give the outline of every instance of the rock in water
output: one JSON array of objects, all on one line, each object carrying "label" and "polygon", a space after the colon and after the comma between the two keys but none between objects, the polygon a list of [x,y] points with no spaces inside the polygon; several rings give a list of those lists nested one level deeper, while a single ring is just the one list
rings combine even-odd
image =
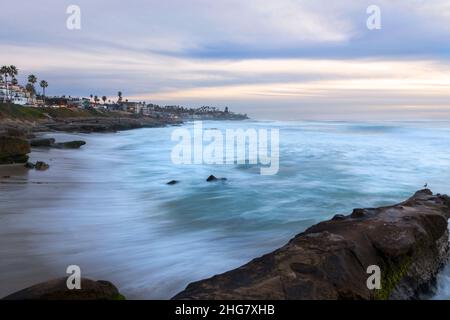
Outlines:
[{"label": "rock in water", "polygon": [[3,298],[3,300],[121,300],[125,299],[119,292],[117,288],[111,283],[107,281],[95,281],[85,278],[81,278],[81,289],[77,290],[78,289],[69,290],[66,283],[67,279],[64,278],[57,279],[41,283],[22,290]]},{"label": "rock in water", "polygon": [[29,143],[25,140],[20,138],[14,137],[0,136],[0,164],[26,163],[28,160],[28,156],[27,154],[31,152]]},{"label": "rock in water", "polygon": [[179,183],[180,182],[176,180],[172,180],[168,182],[167,181],[167,185],[174,185]]},{"label": "rock in water", "polygon": [[47,163],[40,161],[38,161],[34,166],[35,169],[40,171],[44,171],[48,169],[49,169],[49,165]]},{"label": "rock in water", "polygon": [[55,143],[55,139],[53,138],[43,138],[39,139],[32,139],[30,142],[31,147],[52,147]]},{"label": "rock in water", "polygon": [[[185,290],[175,296],[174,299],[365,299],[410,299],[419,298],[431,291],[438,272],[447,261],[448,251],[448,236],[447,221],[450,216],[450,197],[442,195],[433,195],[430,190],[426,189],[417,192],[414,196],[402,203],[386,207],[355,210],[352,215],[338,217],[315,225],[295,237],[281,248],[254,260],[239,268],[208,279],[189,284]],[[378,266],[381,271],[381,289],[368,289],[367,282],[369,277],[368,266]]]},{"label": "rock in water", "polygon": [[67,142],[57,143],[53,145],[55,148],[70,149],[77,149],[86,144],[86,142],[84,141],[78,140],[76,141],[71,141]]},{"label": "rock in water", "polygon": [[218,180],[222,181],[226,181],[228,179],[224,178],[220,178],[220,179],[214,176],[215,175],[210,175],[206,180],[207,182],[220,181]]},{"label": "rock in water", "polygon": [[35,164],[31,163],[32,162],[27,162],[24,166],[24,167],[29,169],[33,169],[35,168]]}]

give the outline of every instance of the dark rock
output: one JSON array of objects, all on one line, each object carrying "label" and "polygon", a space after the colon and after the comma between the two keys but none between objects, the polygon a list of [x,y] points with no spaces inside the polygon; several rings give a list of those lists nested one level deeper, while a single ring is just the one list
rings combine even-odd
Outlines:
[{"label": "dark rock", "polygon": [[342,214],[337,214],[331,219],[334,220],[344,220],[345,218],[346,217]]},{"label": "dark rock", "polygon": [[[311,227],[291,240],[283,247],[250,262],[236,269],[211,278],[189,284],[185,290],[176,295],[174,299],[335,299],[417,299],[431,292],[438,272],[447,261],[449,248],[447,222],[450,215],[450,198],[446,196],[433,196],[430,190],[426,189],[417,192],[413,197],[397,205],[376,208],[356,210],[351,214],[361,218],[345,217],[322,222]],[[372,265],[378,265],[381,270],[381,289],[369,290],[366,284],[368,277],[367,268]]]},{"label": "dark rock", "polygon": [[357,208],[359,209],[354,209],[351,215],[352,218],[361,218],[365,216],[365,209],[361,209]]},{"label": "dark rock", "polygon": [[44,171],[48,169],[49,169],[49,165],[46,163],[41,161],[37,161],[35,165],[35,169],[40,171]]},{"label": "dark rock", "polygon": [[17,128],[7,128],[6,130],[6,134],[11,137],[15,137],[24,138],[26,137],[26,133],[22,130]]},{"label": "dark rock", "polygon": [[31,147],[52,147],[55,143],[55,139],[53,138],[43,138],[39,139],[32,139],[30,142]]},{"label": "dark rock", "polygon": [[77,149],[86,144],[86,142],[84,141],[68,141],[70,142],[67,142],[57,143],[52,146],[56,148],[67,149]]},{"label": "dark rock", "polygon": [[35,164],[31,163],[32,162],[27,162],[24,166],[24,167],[29,169],[33,169],[35,168]]},{"label": "dark rock", "polygon": [[29,143],[25,139],[14,137],[0,136],[0,164],[26,163],[28,159],[28,155],[27,154],[31,152]]},{"label": "dark rock", "polygon": [[37,284],[12,294],[3,298],[3,300],[121,300],[125,299],[119,292],[117,288],[111,283],[107,281],[95,281],[85,278],[81,278],[81,289],[77,290],[78,289],[68,290],[65,277]]},{"label": "dark rock", "polygon": [[174,185],[179,183],[180,182],[176,180],[172,180],[168,182],[167,181],[167,185]]},{"label": "dark rock", "polygon": [[215,175],[211,175],[205,180],[208,182],[221,181],[225,181],[228,179],[224,178],[220,178],[220,179],[214,176]]}]

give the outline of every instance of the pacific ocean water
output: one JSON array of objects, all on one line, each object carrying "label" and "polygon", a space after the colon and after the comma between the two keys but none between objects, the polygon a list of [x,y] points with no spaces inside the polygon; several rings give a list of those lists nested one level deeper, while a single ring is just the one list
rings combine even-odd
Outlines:
[{"label": "pacific ocean water", "polygon": [[[31,153],[31,161],[43,160],[50,164],[50,169],[42,172],[17,167],[0,169],[0,297],[51,278],[66,276],[67,265],[79,265],[83,276],[112,281],[128,299],[167,299],[184,289],[188,283],[230,270],[283,245],[291,238],[313,224],[339,214],[349,214],[354,207],[371,207],[392,204],[405,200],[426,183],[436,193],[450,193],[450,122],[384,122],[250,121],[203,121],[203,127],[219,129],[277,128],[280,133],[280,167],[277,175],[261,176],[258,165],[181,165],[172,163],[171,152],[176,143],[170,139],[175,127],[139,129],[111,134],[75,134],[53,133],[48,135],[62,141],[83,139],[88,143],[79,150],[37,149]],[[450,267],[439,275],[436,298],[450,299]],[[211,183],[205,181],[210,174],[220,177],[227,177],[227,181]],[[180,180],[177,185],[166,185],[169,180]],[[182,126],[191,130],[194,124],[188,123]]]}]

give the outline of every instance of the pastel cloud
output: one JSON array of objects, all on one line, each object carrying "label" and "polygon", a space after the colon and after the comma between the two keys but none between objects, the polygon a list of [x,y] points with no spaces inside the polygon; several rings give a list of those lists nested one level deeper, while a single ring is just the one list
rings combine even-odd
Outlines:
[{"label": "pastel cloud", "polygon": [[[49,93],[58,94],[87,95],[91,93],[112,96],[120,89],[129,97],[162,103],[227,105],[239,111],[244,111],[255,117],[293,118],[322,118],[330,115],[353,116],[351,110],[356,109],[391,117],[393,108],[403,116],[406,112],[414,116],[427,114],[442,116],[449,98],[450,6],[446,0],[424,1],[419,0],[377,1],[382,10],[383,30],[374,32],[365,29],[366,7],[373,2],[343,0],[339,2],[299,0],[247,1],[230,0],[218,1],[197,0],[189,1],[128,1],[125,6],[122,1],[76,1],[82,10],[82,31],[68,31],[65,27],[66,7],[74,1],[17,1],[4,4],[0,13],[1,28],[0,61],[4,63],[17,65],[21,71],[22,82],[27,74],[34,73],[50,82]],[[20,7],[19,24],[15,15]]]}]

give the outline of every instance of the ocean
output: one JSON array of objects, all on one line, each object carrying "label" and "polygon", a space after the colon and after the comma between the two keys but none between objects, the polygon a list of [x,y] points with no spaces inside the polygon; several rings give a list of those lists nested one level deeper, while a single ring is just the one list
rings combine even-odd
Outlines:
[{"label": "ocean", "polygon": [[[79,150],[34,149],[30,160],[50,163],[48,171],[28,171],[19,166],[0,168],[0,297],[40,282],[64,276],[68,265],[79,265],[83,276],[112,281],[128,299],[167,299],[184,289],[188,283],[230,270],[283,245],[291,238],[313,224],[339,214],[349,214],[354,207],[371,207],[392,204],[405,200],[426,183],[434,193],[450,193],[450,122],[313,122],[247,121],[205,121],[203,127],[224,131],[228,128],[279,129],[279,172],[275,175],[261,175],[258,165],[236,165],[174,164],[170,156],[175,143],[170,136],[177,127],[139,129],[111,134],[76,134],[50,133],[57,141],[84,140],[88,143]],[[439,277],[436,298],[450,299],[450,268],[446,268]],[[211,174],[228,180],[209,183],[205,180]],[[169,180],[179,180],[179,184],[167,185]],[[192,130],[192,122],[182,126]]]}]

